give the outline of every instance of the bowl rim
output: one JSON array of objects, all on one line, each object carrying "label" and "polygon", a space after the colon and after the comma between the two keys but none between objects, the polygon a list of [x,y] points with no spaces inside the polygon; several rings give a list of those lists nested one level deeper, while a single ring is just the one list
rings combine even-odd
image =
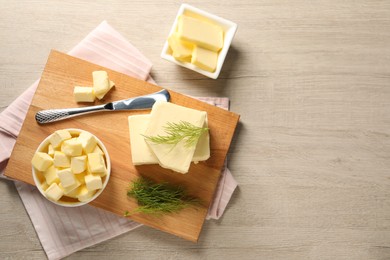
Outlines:
[{"label": "bowl rim", "polygon": [[[106,159],[107,174],[104,182],[102,188],[97,191],[89,200],[82,202],[81,201],[77,202],[60,202],[51,200],[47,198],[41,186],[41,183],[36,175],[36,170],[32,165],[32,174],[36,187],[42,195],[44,197],[49,201],[57,205],[67,207],[76,207],[88,204],[97,198],[103,191],[107,185],[110,178],[111,170],[111,160],[107,149],[101,140],[94,134],[88,131],[76,128],[65,128],[63,129],[58,129],[55,131],[62,130],[66,130],[71,133],[76,133],[81,134],[79,133],[85,132],[93,135],[104,154]],[[45,147],[49,144],[49,138],[55,133],[53,132],[44,139],[40,144],[34,153],[39,152]]]},{"label": "bowl rim", "polygon": [[222,69],[222,67],[238,27],[237,24],[231,21],[213,14],[192,6],[188,4],[183,3],[180,7],[177,13],[173,24],[170,30],[169,34],[167,38],[174,32],[177,26],[178,21],[178,17],[183,14],[187,10],[194,13],[205,17],[206,18],[215,22],[222,27],[229,28],[225,30],[224,45],[219,54],[217,64],[216,70],[213,72],[206,71],[199,68],[192,64],[187,62],[183,62],[176,60],[173,56],[168,54],[169,45],[167,39],[165,42],[161,54],[161,58],[177,64],[181,66],[199,73],[203,75],[213,79],[217,79]]}]

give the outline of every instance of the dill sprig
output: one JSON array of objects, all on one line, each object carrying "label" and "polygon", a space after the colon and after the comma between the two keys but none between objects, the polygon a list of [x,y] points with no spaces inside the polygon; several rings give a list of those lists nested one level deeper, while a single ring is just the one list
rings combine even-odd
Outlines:
[{"label": "dill sprig", "polygon": [[188,122],[184,121],[180,121],[179,123],[168,122],[164,129],[167,135],[147,136],[143,136],[149,141],[158,144],[170,144],[175,145],[179,143],[180,141],[185,140],[185,147],[190,147],[195,145],[200,137],[204,132],[210,129],[206,127],[198,127]]},{"label": "dill sprig", "polygon": [[164,213],[172,213],[177,212],[191,205],[199,203],[199,200],[188,196],[183,188],[179,186],[173,186],[166,183],[155,183],[147,179],[140,177],[133,181],[127,193],[128,196],[136,199],[138,203],[138,207],[130,212],[128,211],[125,212],[125,216],[137,213],[142,213],[156,215],[160,215]]}]

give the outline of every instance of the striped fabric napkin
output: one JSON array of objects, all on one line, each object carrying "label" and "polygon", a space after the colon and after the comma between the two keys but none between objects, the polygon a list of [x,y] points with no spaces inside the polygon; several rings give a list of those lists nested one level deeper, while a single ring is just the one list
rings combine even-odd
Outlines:
[{"label": "striped fabric napkin", "polygon": [[[34,186],[15,181],[16,187],[37,233],[43,247],[49,259],[60,259],[72,253],[129,231],[141,226],[141,224],[100,209],[87,205],[75,208],[67,208],[58,206],[46,200]],[[150,61],[106,22],[104,21],[68,53],[74,56],[149,82],[155,83],[150,75],[152,65]],[[17,138],[38,83],[38,80],[0,114],[0,177],[5,178],[4,171],[7,162]],[[223,213],[237,185],[229,170],[224,167],[214,200],[208,212],[207,219],[218,219]],[[225,98],[207,98],[198,99],[223,108],[228,109],[229,100]]]}]

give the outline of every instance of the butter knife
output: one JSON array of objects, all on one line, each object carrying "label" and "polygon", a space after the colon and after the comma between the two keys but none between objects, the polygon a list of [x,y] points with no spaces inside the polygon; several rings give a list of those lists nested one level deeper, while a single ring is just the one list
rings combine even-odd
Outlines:
[{"label": "butter knife", "polygon": [[114,111],[133,110],[137,110],[150,109],[156,101],[170,101],[170,96],[169,92],[165,89],[161,90],[161,91],[146,95],[108,103],[106,104],[85,107],[75,108],[58,109],[42,110],[36,113],[35,118],[38,123],[41,124],[49,123],[77,116],[96,112],[105,111]]}]

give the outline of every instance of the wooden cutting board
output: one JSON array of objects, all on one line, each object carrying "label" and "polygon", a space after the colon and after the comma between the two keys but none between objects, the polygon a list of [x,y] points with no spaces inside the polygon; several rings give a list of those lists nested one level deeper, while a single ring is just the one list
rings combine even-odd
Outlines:
[{"label": "wooden cutting board", "polygon": [[41,141],[56,130],[67,128],[79,128],[95,134],[105,145],[111,158],[112,168],[111,176],[108,185],[102,193],[91,205],[107,210],[122,216],[126,210],[133,210],[137,205],[135,200],[128,198],[126,192],[132,180],[140,175],[156,181],[165,181],[175,185],[182,185],[187,189],[190,195],[200,198],[203,203],[199,206],[188,208],[174,214],[168,214],[157,217],[141,214],[133,214],[130,218],[138,222],[178,236],[191,241],[197,241],[209,206],[212,200],[237,123],[239,119],[239,115],[213,106],[170,90],[172,103],[200,110],[207,111],[210,133],[211,157],[207,161],[191,165],[189,173],[185,175],[161,168],[157,165],[136,166],[132,164],[127,116],[136,114],[147,113],[151,110],[139,111],[103,112],[82,116],[45,125],[37,124],[34,117],[37,112],[44,109],[66,108],[84,106],[76,103],[73,97],[73,89],[75,85],[86,86],[92,86],[92,72],[96,70],[105,70],[117,85],[103,99],[94,103],[100,104],[155,92],[161,90],[161,87],[128,76],[120,73],[56,51],[52,51],[49,57],[40,81],[5,172],[6,176],[34,185],[30,163],[34,153]]}]

